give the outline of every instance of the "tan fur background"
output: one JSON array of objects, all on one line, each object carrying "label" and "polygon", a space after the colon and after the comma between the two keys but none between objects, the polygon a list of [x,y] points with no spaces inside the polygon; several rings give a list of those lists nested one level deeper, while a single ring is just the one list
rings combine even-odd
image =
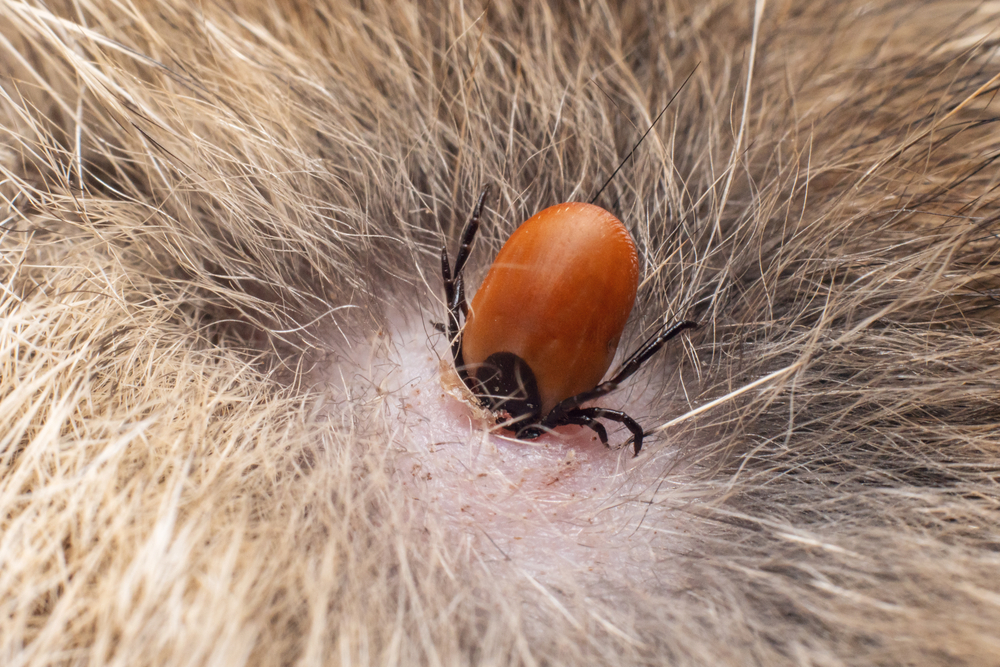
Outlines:
[{"label": "tan fur background", "polygon": [[[1000,664],[1000,375],[998,317],[998,4],[994,2],[713,2],[664,0],[618,3],[213,2],[94,0],[4,0],[0,8],[0,657],[2,665]],[[414,345],[445,349],[427,321],[443,318],[437,253],[454,240],[481,187],[496,192],[472,271],[478,277],[513,226],[545,205],[590,198],[693,69],[694,76],[599,201],[628,223],[641,249],[644,283],[625,341],[630,347],[663,317],[689,314],[707,325],[662,355],[621,399],[652,429],[719,398],[719,404],[658,432],[644,458],[626,462],[623,484],[594,498],[617,512],[609,523],[563,508],[595,528],[592,565],[574,570],[540,540],[537,565],[500,548],[504,536],[473,529],[399,480],[413,412],[389,410],[400,398],[385,376]],[[463,485],[444,487],[461,505]]]}]

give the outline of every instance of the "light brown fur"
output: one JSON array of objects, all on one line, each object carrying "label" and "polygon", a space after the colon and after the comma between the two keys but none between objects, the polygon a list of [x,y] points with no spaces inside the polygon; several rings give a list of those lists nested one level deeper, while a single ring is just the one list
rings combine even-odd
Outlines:
[{"label": "light brown fur", "polygon": [[[647,3],[344,3],[42,2],[7,0],[0,16],[0,665],[543,664],[1000,664],[998,227],[996,3],[770,2],[756,24],[753,3],[658,0]],[[553,498],[561,528],[586,524],[563,568],[547,536],[525,535],[535,551],[518,551],[498,495],[465,500],[466,486],[445,484],[433,501],[407,477],[434,460],[406,448],[416,409],[390,373],[408,353],[448,356],[428,320],[444,318],[437,255],[443,242],[451,248],[481,186],[496,188],[471,272],[476,278],[514,226],[548,204],[591,197],[691,71],[694,76],[599,201],[631,227],[643,261],[639,303],[622,343],[628,350],[664,317],[697,317],[706,326],[666,351],[616,400],[641,412],[647,430],[667,423],[634,463],[602,449],[585,455],[624,461],[620,479],[586,501]]]}]

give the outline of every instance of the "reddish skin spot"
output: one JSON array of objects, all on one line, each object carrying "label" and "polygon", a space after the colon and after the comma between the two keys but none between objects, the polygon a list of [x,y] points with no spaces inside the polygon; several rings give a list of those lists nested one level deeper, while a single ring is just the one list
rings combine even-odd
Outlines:
[{"label": "reddish skin spot", "polygon": [[625,325],[635,301],[639,277],[638,256],[628,229],[613,215],[600,207],[584,203],[565,203],[542,210],[521,225],[503,246],[470,306],[462,340],[465,364],[479,364],[495,352],[511,352],[523,358],[534,372],[542,401],[541,415],[545,415],[560,401],[596,387],[610,367]]}]

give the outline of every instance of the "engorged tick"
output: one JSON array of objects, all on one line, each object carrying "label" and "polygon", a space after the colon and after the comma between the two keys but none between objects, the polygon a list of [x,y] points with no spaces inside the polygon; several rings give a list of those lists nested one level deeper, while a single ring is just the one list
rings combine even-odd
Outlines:
[{"label": "engorged tick", "polygon": [[[607,447],[607,431],[597,418],[620,422],[632,432],[635,456],[643,447],[643,427],[622,411],[582,405],[613,391],[676,334],[698,325],[690,320],[662,326],[633,353],[611,379],[601,382],[612,362],[638,289],[638,257],[629,231],[613,214],[593,204],[563,203],[540,211],[520,226],[502,247],[470,306],[465,301],[463,273],[480,221],[487,192],[483,191],[465,228],[452,272],[446,247],[442,249],[442,272],[448,309],[448,334],[457,372],[471,392],[499,417],[500,424],[521,439],[533,439],[560,425],[589,426]],[[464,329],[460,327],[460,315],[466,318]]]}]

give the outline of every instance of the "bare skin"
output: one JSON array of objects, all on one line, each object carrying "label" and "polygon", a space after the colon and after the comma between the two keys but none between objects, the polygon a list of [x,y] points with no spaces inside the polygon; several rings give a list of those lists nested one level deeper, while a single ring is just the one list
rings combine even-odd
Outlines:
[{"label": "bare skin", "polygon": [[[998,326],[995,6],[963,2],[623,3],[441,3],[119,3],[0,3],[0,599],[0,663],[6,665],[657,664],[994,664],[1000,618],[997,583]],[[703,323],[696,336],[676,338],[598,405],[629,414],[647,433],[635,459],[626,428],[605,420],[610,449],[587,423],[561,425],[533,440],[511,439],[469,397],[451,362],[439,251],[454,246],[483,186],[495,191],[463,275],[470,296],[513,227],[550,204],[590,200],[693,69],[693,79],[596,201],[626,224],[639,252],[639,296],[612,370],[675,313]]]}]

